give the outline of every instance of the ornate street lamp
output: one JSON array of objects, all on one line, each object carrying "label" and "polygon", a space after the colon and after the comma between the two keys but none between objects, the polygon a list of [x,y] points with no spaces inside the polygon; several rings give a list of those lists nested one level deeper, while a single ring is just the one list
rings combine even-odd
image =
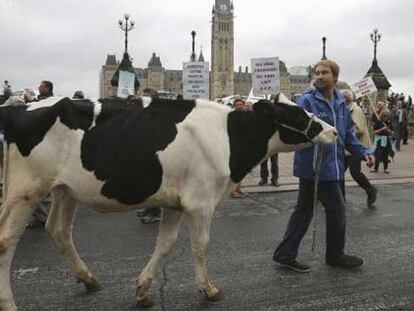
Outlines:
[{"label": "ornate street lamp", "polygon": [[135,21],[129,21],[130,17],[127,13],[124,16],[125,21],[121,20],[122,19],[118,20],[118,24],[120,28],[125,34],[125,50],[121,62],[118,66],[111,80],[111,85],[118,88],[120,71],[126,71],[134,74],[135,78],[134,79],[134,89],[136,93],[139,88],[139,82],[134,69],[130,58],[128,52],[128,32],[132,30],[135,25]]},{"label": "ornate street lamp", "polygon": [[309,65],[307,68],[307,70],[309,82],[310,84],[312,81],[312,80],[314,72],[314,66]]},{"label": "ornate street lamp", "polygon": [[191,32],[192,40],[192,50],[191,59],[190,57],[191,61],[191,62],[195,62],[196,61],[195,48],[195,40],[196,32],[194,30]]},{"label": "ornate street lamp", "polygon": [[127,53],[128,43],[128,31],[130,31],[134,28],[135,24],[135,22],[131,20],[130,22],[129,20],[130,16],[127,14],[125,14],[124,17],[125,21],[119,19],[118,24],[121,30],[123,30],[125,33],[125,49],[124,53]]},{"label": "ornate street lamp", "polygon": [[327,59],[326,54],[326,44],[327,38],[325,37],[322,38],[323,47],[323,51],[321,60],[323,60]]},{"label": "ornate street lamp", "polygon": [[371,40],[374,44],[374,55],[373,64],[377,64],[377,48],[378,42],[379,42],[381,38],[381,34],[379,32],[378,34],[378,29],[374,29],[372,33],[370,35]]}]

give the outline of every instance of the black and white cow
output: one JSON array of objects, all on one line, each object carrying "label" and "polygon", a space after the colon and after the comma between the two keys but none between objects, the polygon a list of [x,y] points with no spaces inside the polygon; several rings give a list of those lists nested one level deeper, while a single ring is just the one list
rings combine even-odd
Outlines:
[{"label": "black and white cow", "polygon": [[69,265],[75,277],[84,283],[88,291],[98,290],[100,286],[74,248],[72,236],[73,221],[77,206],[93,208],[101,212],[119,212],[145,207],[164,206],[155,250],[150,260],[138,277],[136,301],[146,306],[151,303],[149,289],[160,259],[169,252],[176,240],[182,215],[188,215],[192,250],[195,260],[196,279],[201,290],[211,300],[220,298],[220,293],[207,274],[206,264],[210,225],[215,207],[224,195],[232,191],[247,173],[265,158],[279,152],[288,152],[317,143],[331,143],[337,134],[335,129],[291,103],[282,94],[276,102],[260,101],[254,105],[254,111],[234,111],[207,101],[181,101],[141,99],[132,104],[118,100],[73,100],[55,97],[27,105],[0,108],[0,114],[5,136],[5,160],[3,203],[0,218],[0,311],[16,310],[10,283],[10,267],[17,243],[35,206],[51,192],[53,201],[46,227]]}]

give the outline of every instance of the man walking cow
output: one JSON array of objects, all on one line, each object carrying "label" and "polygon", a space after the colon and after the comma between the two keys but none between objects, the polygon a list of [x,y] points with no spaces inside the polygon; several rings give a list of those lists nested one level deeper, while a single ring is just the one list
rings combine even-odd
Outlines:
[{"label": "man walking cow", "polygon": [[[344,148],[349,149],[355,157],[365,158],[370,167],[375,162],[368,149],[363,146],[355,135],[353,122],[343,97],[335,87],[339,73],[339,67],[334,61],[325,59],[319,62],[315,68],[315,87],[305,92],[299,100],[299,106],[312,113],[337,128],[339,138],[333,143],[325,146],[320,170],[318,198],[325,207],[326,215],[326,263],[331,266],[347,268],[354,268],[363,264],[363,260],[356,256],[352,256],[344,254],[345,244],[345,231],[346,225],[345,204],[340,182],[344,177]],[[318,149],[318,145],[295,152],[294,161],[294,175],[299,178],[299,193],[296,207],[291,216],[283,239],[274,252],[273,259],[278,263],[297,272],[311,272],[311,267],[296,260],[300,243],[307,231],[313,215],[315,164]]]}]

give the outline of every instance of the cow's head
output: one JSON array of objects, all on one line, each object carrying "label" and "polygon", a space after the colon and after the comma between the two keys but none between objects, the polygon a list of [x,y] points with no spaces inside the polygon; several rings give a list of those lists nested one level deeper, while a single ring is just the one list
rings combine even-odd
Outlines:
[{"label": "cow's head", "polygon": [[307,145],[323,143],[322,144],[331,143],[337,138],[337,132],[335,128],[308,112],[288,100],[283,94],[278,94],[273,102],[262,100],[258,102],[254,105],[254,110],[259,114],[267,115],[274,122],[276,129],[276,135],[283,144],[285,148],[280,151],[287,151],[299,149],[307,146]]}]

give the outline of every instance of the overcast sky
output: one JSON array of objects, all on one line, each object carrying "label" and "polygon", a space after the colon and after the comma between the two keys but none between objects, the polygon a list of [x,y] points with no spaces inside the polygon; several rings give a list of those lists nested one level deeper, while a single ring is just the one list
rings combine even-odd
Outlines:
[{"label": "overcast sky", "polygon": [[[123,34],[116,24],[118,19],[128,12],[137,25],[130,34],[129,51],[135,67],[145,68],[152,53],[157,52],[165,69],[182,69],[182,61],[188,61],[191,51],[191,29],[197,32],[196,43],[198,52],[201,44],[206,61],[210,61],[211,11],[214,0],[116,0],[0,0],[0,80],[9,80],[14,90],[25,88],[36,88],[41,80],[52,80],[55,85],[55,94],[71,96],[75,90],[81,89],[90,97],[98,96],[99,72],[106,59],[107,54],[115,54],[120,60],[123,50]],[[288,67],[313,64],[319,60],[322,52],[321,37],[327,36],[327,56],[337,61],[341,68],[340,79],[352,83],[362,78],[370,67],[373,56],[373,46],[368,34],[376,27],[382,35],[378,50],[378,63],[391,83],[393,91],[414,94],[414,1],[408,0],[292,0],[286,1],[264,0],[234,0],[235,16],[235,68],[250,66],[250,58],[279,56]]]}]

